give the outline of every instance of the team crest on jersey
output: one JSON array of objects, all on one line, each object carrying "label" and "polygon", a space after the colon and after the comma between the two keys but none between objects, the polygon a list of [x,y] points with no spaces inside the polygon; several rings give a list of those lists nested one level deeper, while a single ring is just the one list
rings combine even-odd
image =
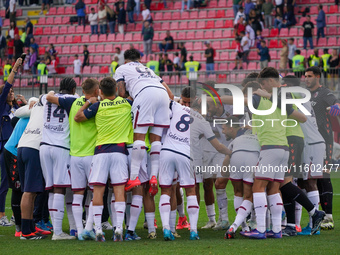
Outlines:
[{"label": "team crest on jersey", "polygon": [[315,99],[318,95],[318,92],[315,92],[313,96],[314,96]]},{"label": "team crest on jersey", "polygon": [[16,184],[14,184],[16,189],[19,189],[21,186],[21,184],[19,180],[14,183]]}]

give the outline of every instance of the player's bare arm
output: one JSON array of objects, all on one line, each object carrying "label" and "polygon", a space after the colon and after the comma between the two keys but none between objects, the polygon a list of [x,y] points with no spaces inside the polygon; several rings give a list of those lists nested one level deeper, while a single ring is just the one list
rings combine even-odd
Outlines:
[{"label": "player's bare arm", "polygon": [[126,94],[125,83],[124,81],[119,81],[117,85],[118,89],[118,95],[121,97],[126,98]]},{"label": "player's bare arm", "polygon": [[75,121],[78,122],[83,122],[89,119],[86,118],[86,117],[84,113],[84,110],[88,108],[91,105],[97,102],[97,98],[95,97],[91,97],[90,99],[86,101],[84,105],[80,108],[74,118]]},{"label": "player's bare arm", "polygon": [[226,146],[219,142],[220,141],[216,138],[213,139],[209,141],[214,148],[220,153],[227,155],[231,155],[232,151],[227,148]]},{"label": "player's bare arm", "polygon": [[54,91],[50,91],[46,96],[46,100],[51,103],[54,104],[55,104],[59,106],[59,99],[56,95],[55,97],[55,93]]},{"label": "player's bare arm", "polygon": [[174,99],[174,95],[166,83],[163,81],[162,84],[166,89],[169,96],[169,98],[173,100]]}]

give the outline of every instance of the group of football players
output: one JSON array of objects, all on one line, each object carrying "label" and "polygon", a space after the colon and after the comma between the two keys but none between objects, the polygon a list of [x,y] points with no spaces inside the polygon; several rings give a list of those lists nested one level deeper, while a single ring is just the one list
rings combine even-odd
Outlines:
[{"label": "group of football players", "polygon": [[[7,169],[17,165],[22,194],[19,200],[21,214],[15,213],[16,235],[23,239],[44,239],[52,232],[35,226],[33,217],[34,203],[36,195],[48,189],[48,209],[53,227],[52,241],[69,239],[106,241],[102,226],[103,208],[108,205],[113,228],[113,241],[140,240],[135,230],[143,206],[149,239],[156,239],[154,197],[158,192],[158,181],[161,192],[159,208],[165,240],[173,240],[179,236],[175,229],[190,228],[190,240],[198,240],[197,224],[199,215],[200,195],[199,183],[203,183],[204,197],[208,222],[203,228],[226,230],[225,239],[234,238],[237,230],[241,225],[243,236],[258,239],[320,234],[320,228],[333,229],[332,206],[332,186],[330,178],[333,140],[330,117],[340,114],[339,102],[328,89],[320,85],[320,69],[312,67],[305,71],[306,85],[311,94],[311,100],[302,104],[311,114],[306,116],[294,105],[287,105],[286,114],[281,113],[280,93],[276,109],[264,116],[248,109],[269,110],[275,102],[273,95],[282,86],[291,87],[300,86],[300,80],[294,76],[281,77],[275,68],[265,68],[259,73],[252,73],[242,82],[244,98],[239,104],[245,104],[247,110],[244,115],[233,116],[233,102],[236,98],[228,95],[220,96],[221,104],[216,104],[214,97],[207,100],[207,115],[201,116],[201,102],[193,87],[184,87],[180,97],[175,97],[165,82],[151,70],[140,63],[140,53],[133,49],[124,52],[126,63],[117,69],[114,78],[106,77],[99,81],[89,78],[82,83],[83,96],[76,95],[76,82],[70,78],[62,79],[58,93],[52,91],[37,98],[31,98],[28,104],[17,109],[13,115],[19,118],[12,134],[5,146],[4,154]],[[226,188],[229,179],[234,188],[234,205],[236,217],[233,223],[229,223]],[[22,63],[19,57],[3,89],[3,93],[10,91],[16,71]],[[70,235],[63,232],[62,227],[65,201],[70,228]],[[304,229],[300,227],[302,206],[308,211],[310,222]],[[241,125],[255,119],[261,121],[264,125]],[[185,215],[183,189],[186,193],[188,221]],[[212,171],[214,166],[227,167],[230,171]],[[287,119],[297,123],[288,127],[280,124]],[[215,193],[219,212],[219,220],[215,219]],[[205,87],[214,92],[214,82],[206,82]],[[290,93],[290,98],[301,98],[299,93]],[[224,124],[214,125],[216,119],[224,120]],[[180,218],[176,227],[177,210]],[[108,202],[102,199],[106,192]],[[280,120],[268,123],[268,119]],[[282,169],[275,172],[267,169]],[[320,202],[322,210],[318,210]]]}]

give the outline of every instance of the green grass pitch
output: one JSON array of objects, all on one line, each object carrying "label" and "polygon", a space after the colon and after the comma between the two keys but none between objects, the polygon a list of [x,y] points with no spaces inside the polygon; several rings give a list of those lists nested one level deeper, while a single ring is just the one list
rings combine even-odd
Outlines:
[{"label": "green grass pitch", "polygon": [[[140,217],[136,231],[142,238],[142,240],[126,242],[114,243],[111,239],[112,235],[112,231],[106,231],[106,243],[97,243],[93,241],[88,241],[82,242],[77,240],[67,241],[50,241],[51,237],[44,240],[22,240],[14,237],[15,227],[0,227],[0,255],[11,254],[61,254],[65,255],[72,254],[128,254],[132,255],[137,254],[340,254],[340,179],[334,177],[333,182],[334,193],[333,208],[333,215],[335,222],[335,229],[331,231],[321,231],[321,236],[306,236],[288,237],[278,240],[271,239],[261,240],[248,240],[237,234],[236,239],[232,240],[223,240],[225,231],[203,230],[198,229],[201,240],[195,241],[189,241],[189,230],[178,230],[181,237],[173,241],[165,242],[162,237],[160,214],[156,208],[156,217],[158,226],[157,235],[157,239],[153,240],[147,239],[147,230],[143,229],[144,213]],[[234,221],[235,213],[233,207],[233,195],[231,183],[228,183],[227,190],[229,201],[229,219]],[[204,202],[202,200],[199,206],[201,206],[198,225],[200,229],[207,221]],[[10,193],[9,191],[6,206],[6,213],[9,218],[11,216],[10,203]],[[308,220],[306,211],[303,211],[302,228],[306,225]],[[65,214],[63,226],[63,230],[67,233],[68,227],[66,212]],[[156,205],[158,208],[159,193],[156,198]],[[201,198],[203,193],[201,189]],[[216,205],[216,213],[218,209]]]}]

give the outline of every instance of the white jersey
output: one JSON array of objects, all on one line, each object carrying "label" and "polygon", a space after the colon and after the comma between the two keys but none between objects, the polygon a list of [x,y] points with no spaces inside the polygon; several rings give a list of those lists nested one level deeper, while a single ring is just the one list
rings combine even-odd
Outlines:
[{"label": "white jersey", "polygon": [[43,128],[44,120],[43,115],[44,117],[44,107],[38,102],[32,107],[30,115],[30,119],[20,139],[18,144],[18,148],[22,147],[26,147],[31,148],[38,150],[40,149],[40,143],[42,139]]},{"label": "white jersey", "polygon": [[317,122],[316,120],[315,113],[312,106],[310,100],[309,102],[303,103],[303,106],[312,114],[307,116],[307,121],[303,123],[300,123],[300,125],[304,135],[304,140],[306,144],[314,144],[318,143],[325,142],[322,136],[318,130]]},{"label": "white jersey", "polygon": [[142,64],[138,62],[130,62],[125,64],[118,67],[115,73],[115,79],[117,82],[121,81],[125,81],[126,90],[128,91],[130,96],[134,99],[138,93],[146,87],[156,87],[160,88],[165,89],[161,83],[162,79],[158,76],[150,69],[146,67]]},{"label": "white jersey", "polygon": [[[70,140],[69,133],[70,135],[68,114],[65,109],[57,105],[49,103],[46,99],[46,95],[42,96],[40,101],[44,108],[44,122],[42,139],[42,143],[56,146],[68,149],[70,148]],[[68,94],[56,94],[59,98],[76,97],[76,96]]]},{"label": "white jersey", "polygon": [[234,139],[232,141],[229,145],[228,147],[233,153],[238,151],[253,152],[260,152],[261,148],[258,139],[256,135],[251,134],[251,130],[245,129],[240,129],[238,132],[238,136]]},{"label": "white jersey", "polygon": [[170,126],[167,132],[166,136],[164,140],[162,149],[166,149],[185,155],[189,157],[197,155],[201,156],[199,148],[199,137],[203,135],[210,140],[215,137],[214,133],[212,131],[208,122],[197,112],[189,108],[190,107],[183,106],[173,101],[170,106],[171,112],[171,119]]}]

